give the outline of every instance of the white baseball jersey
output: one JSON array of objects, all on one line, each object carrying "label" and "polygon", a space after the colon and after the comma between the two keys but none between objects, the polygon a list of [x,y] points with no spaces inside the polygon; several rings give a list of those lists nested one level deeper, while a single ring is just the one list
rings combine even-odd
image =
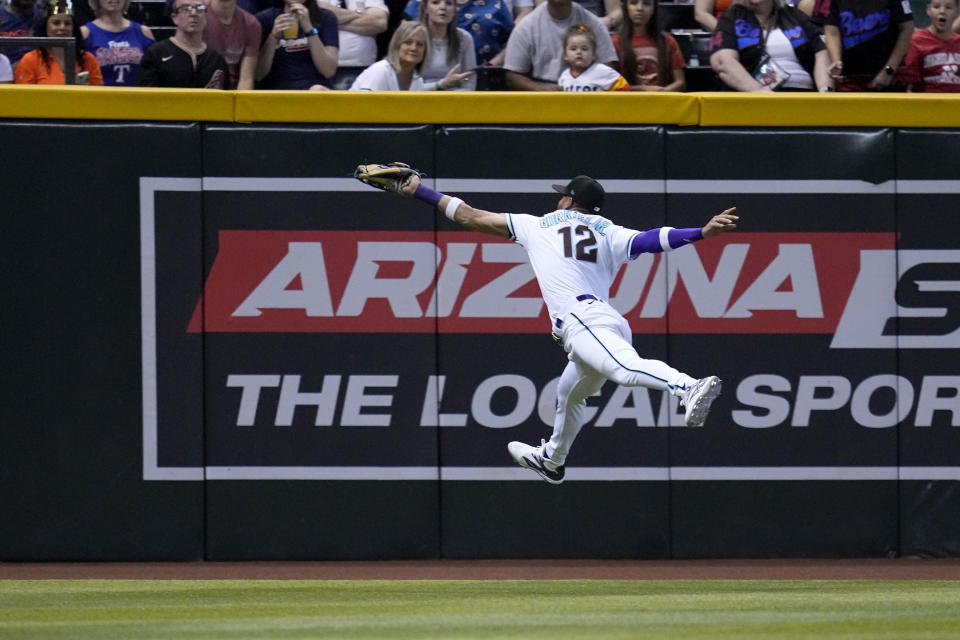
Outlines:
[{"label": "white baseball jersey", "polygon": [[525,248],[553,323],[577,302],[577,296],[591,295],[601,300],[609,298],[609,289],[620,267],[630,259],[630,243],[638,232],[618,225],[603,216],[572,210],[561,209],[539,217],[527,214],[507,214],[511,238]]},{"label": "white baseball jersey", "polygon": [[576,76],[570,68],[565,69],[559,78],[558,83],[562,91],[569,92],[587,92],[606,91],[629,90],[630,86],[621,74],[605,64],[595,63]]}]

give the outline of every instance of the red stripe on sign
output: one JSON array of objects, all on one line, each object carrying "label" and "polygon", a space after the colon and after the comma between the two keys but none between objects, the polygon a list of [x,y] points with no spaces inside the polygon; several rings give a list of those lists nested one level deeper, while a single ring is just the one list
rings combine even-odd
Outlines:
[{"label": "red stripe on sign", "polygon": [[[201,331],[201,308],[205,332],[342,332],[541,333],[550,329],[547,313],[522,246],[479,233],[451,232],[222,230],[219,234],[219,249],[188,330]],[[611,290],[611,303],[627,317],[636,333],[728,333],[833,333],[858,273],[861,250],[893,250],[896,237],[891,233],[737,233],[705,241],[667,254],[645,255],[623,267]]]}]

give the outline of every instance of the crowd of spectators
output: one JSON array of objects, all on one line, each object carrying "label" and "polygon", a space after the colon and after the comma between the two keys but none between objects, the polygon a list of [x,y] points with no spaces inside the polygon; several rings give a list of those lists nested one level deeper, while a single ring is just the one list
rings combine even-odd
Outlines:
[{"label": "crowd of spectators", "polygon": [[[505,88],[526,91],[685,91],[691,70],[676,37],[664,29],[658,0],[408,0],[402,21],[390,28],[390,10],[385,0],[166,0],[173,33],[159,39],[149,27],[127,17],[130,0],[0,0],[0,37],[75,36],[76,82],[90,84],[239,89],[472,91],[491,69],[501,74]],[[915,30],[910,0],[693,0],[693,14],[700,27],[698,35],[709,39],[709,68],[716,89],[740,91],[960,91],[960,21],[957,0],[925,0],[930,27]],[[0,82],[56,84],[65,82],[63,47],[32,48],[9,45],[0,49]],[[389,35],[389,41],[380,60],[377,54]]]}]

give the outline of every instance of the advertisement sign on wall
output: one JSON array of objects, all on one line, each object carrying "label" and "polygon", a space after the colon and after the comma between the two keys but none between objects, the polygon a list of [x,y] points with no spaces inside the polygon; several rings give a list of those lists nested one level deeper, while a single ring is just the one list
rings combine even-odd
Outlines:
[{"label": "advertisement sign on wall", "polygon": [[[549,320],[521,246],[494,237],[440,227],[426,207],[416,222],[399,223],[389,210],[398,202],[346,178],[224,178],[193,180],[142,180],[145,478],[150,479],[404,479],[531,480],[536,477],[510,465],[503,450],[508,440],[548,437],[563,352],[548,340]],[[896,427],[939,430],[960,423],[960,377],[937,371],[904,376],[897,368],[897,349],[956,349],[960,332],[950,307],[960,250],[898,248],[895,233],[819,230],[806,232],[746,230],[666,254],[646,255],[624,267],[611,292],[611,303],[629,319],[641,354],[720,374],[726,391],[704,429],[681,429],[681,407],[660,393],[607,385],[588,409],[589,419],[571,459],[569,480],[766,479],[882,479],[957,475],[957,468],[898,467]],[[645,190],[691,195],[699,190],[762,193],[772,185],[762,180],[725,181],[721,187],[693,181],[606,181],[615,218],[615,194]],[[503,180],[436,180],[438,188],[499,199],[507,211],[514,193],[545,194],[552,180],[513,180],[505,191]],[[777,194],[787,191],[892,194],[894,185],[809,180],[777,183]],[[201,224],[184,216],[179,192],[203,197],[204,266],[182,260],[185,243],[200,242]],[[202,359],[204,394],[183,384]]]}]

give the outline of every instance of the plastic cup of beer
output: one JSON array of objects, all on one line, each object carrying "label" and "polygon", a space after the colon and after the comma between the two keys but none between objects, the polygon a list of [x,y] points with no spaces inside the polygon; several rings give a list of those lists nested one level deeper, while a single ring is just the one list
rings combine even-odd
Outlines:
[{"label": "plastic cup of beer", "polygon": [[295,20],[292,25],[284,29],[283,34],[284,38],[288,39],[292,39],[296,38],[299,32],[299,25]]}]

